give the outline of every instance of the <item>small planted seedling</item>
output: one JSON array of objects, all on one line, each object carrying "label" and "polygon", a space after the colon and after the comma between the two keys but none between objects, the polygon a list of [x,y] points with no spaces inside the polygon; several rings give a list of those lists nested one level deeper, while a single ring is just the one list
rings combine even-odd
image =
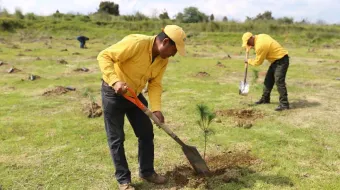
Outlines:
[{"label": "small planted seedling", "polygon": [[215,114],[210,111],[206,105],[202,104],[198,104],[197,106],[197,110],[199,115],[199,119],[197,122],[200,128],[203,132],[204,136],[204,142],[205,140],[204,147],[204,157],[203,157],[205,160],[206,149],[207,139],[210,132],[209,127],[209,126],[215,117]]}]

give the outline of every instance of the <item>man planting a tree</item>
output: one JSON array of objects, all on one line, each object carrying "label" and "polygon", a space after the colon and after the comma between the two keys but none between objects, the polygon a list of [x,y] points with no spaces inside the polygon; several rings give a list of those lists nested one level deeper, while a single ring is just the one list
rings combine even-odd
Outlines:
[{"label": "man planting a tree", "polygon": [[140,177],[150,182],[157,184],[164,184],[168,179],[156,173],[154,169],[154,146],[153,142],[154,136],[152,123],[148,116],[136,106],[122,96],[128,87],[134,90],[140,100],[147,106],[147,102],[141,92],[148,81],[148,93],[152,111],[161,122],[164,123],[164,117],[161,110],[162,78],[168,63],[168,58],[175,55],[178,51],[180,55],[185,55],[185,43],[186,35],[182,28],[175,25],[168,25],[156,36],[148,36],[136,34],[127,36],[119,42],[104,50],[98,56],[98,60],[100,68],[102,72],[102,101],[104,113],[104,120],[108,143],[116,171],[115,176],[119,183],[119,190],[134,189],[131,185],[131,175],[125,155],[124,144],[125,137],[123,128],[124,124],[124,116],[126,115],[138,139],[138,150],[139,172]]},{"label": "man planting a tree", "polygon": [[280,111],[284,110],[289,109],[288,95],[287,92],[285,80],[287,71],[289,66],[289,60],[288,51],[283,48],[278,42],[266,34],[253,35],[251,32],[247,32],[243,34],[242,41],[242,47],[249,51],[250,47],[255,49],[256,57],[255,59],[251,59],[245,60],[245,63],[255,66],[261,65],[266,58],[271,64],[267,72],[264,83],[264,87],[262,96],[260,100],[255,103],[258,104],[266,104],[270,103],[270,94],[275,82],[279,93],[279,106],[274,111]]}]

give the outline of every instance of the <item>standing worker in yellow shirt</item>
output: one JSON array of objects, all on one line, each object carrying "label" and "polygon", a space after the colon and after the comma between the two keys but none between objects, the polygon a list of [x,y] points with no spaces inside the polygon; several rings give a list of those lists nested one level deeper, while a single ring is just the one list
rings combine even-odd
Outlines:
[{"label": "standing worker in yellow shirt", "polygon": [[148,116],[136,106],[122,96],[126,91],[127,86],[135,91],[135,92],[146,107],[148,103],[141,92],[148,81],[148,91],[151,109],[161,122],[164,122],[164,117],[161,110],[162,78],[168,63],[168,58],[175,55],[178,51],[181,56],[185,55],[185,43],[186,35],[180,26],[173,25],[168,25],[156,36],[148,36],[137,34],[127,36],[119,42],[104,50],[97,57],[102,74],[102,101],[104,113],[104,120],[108,143],[115,168],[115,176],[119,184],[119,189],[129,190],[134,189],[131,185],[131,175],[126,158],[124,148],[124,143],[125,137],[123,128],[124,124],[124,116],[126,115],[131,125],[138,140],[139,177],[156,184],[164,184],[168,179],[156,173],[154,169],[154,146],[153,142],[154,136],[152,123]]},{"label": "standing worker in yellow shirt", "polygon": [[258,104],[266,104],[270,103],[270,94],[275,82],[279,93],[279,106],[274,111],[280,111],[284,110],[289,109],[288,95],[287,92],[285,80],[287,71],[289,66],[289,60],[288,51],[283,48],[278,42],[266,34],[253,35],[251,32],[247,32],[243,34],[242,41],[242,47],[249,51],[250,47],[255,49],[256,57],[255,59],[251,59],[245,60],[245,63],[255,66],[261,65],[266,58],[271,64],[267,72],[264,83],[264,87],[262,96],[260,100],[255,103]]}]

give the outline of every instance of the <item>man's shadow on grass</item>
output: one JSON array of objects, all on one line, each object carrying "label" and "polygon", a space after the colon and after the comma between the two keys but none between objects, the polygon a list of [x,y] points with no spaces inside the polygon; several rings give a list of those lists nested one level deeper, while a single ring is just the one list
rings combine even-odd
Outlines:
[{"label": "man's shadow on grass", "polygon": [[250,188],[254,187],[257,183],[261,182],[262,183],[274,185],[278,189],[286,187],[292,187],[295,185],[294,184],[290,178],[285,176],[277,175],[264,175],[257,173],[254,171],[248,168],[242,168],[242,176],[236,180],[228,183],[211,183],[208,187],[207,189],[221,189],[219,190],[225,189],[229,189],[238,190],[246,188]]},{"label": "man's shadow on grass", "polygon": [[310,101],[303,99],[294,99],[292,100],[291,100],[290,104],[290,108],[292,109],[307,108],[312,107],[316,107],[321,105],[322,104],[316,101]]}]

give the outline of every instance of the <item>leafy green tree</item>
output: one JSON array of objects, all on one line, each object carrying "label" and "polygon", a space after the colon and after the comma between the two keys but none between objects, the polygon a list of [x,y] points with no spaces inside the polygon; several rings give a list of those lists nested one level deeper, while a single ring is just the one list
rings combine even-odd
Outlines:
[{"label": "leafy green tree", "polygon": [[102,1],[99,6],[98,12],[105,12],[112,15],[119,16],[119,5],[114,3],[115,2],[106,1]]},{"label": "leafy green tree", "polygon": [[33,13],[28,13],[25,15],[26,19],[31,20],[37,20],[37,16]]},{"label": "leafy green tree", "polygon": [[215,114],[209,111],[208,107],[206,105],[202,104],[198,104],[197,106],[197,110],[199,115],[199,119],[197,122],[197,123],[203,132],[204,134],[204,139],[205,143],[204,148],[204,160],[205,158],[206,150],[207,138],[209,134],[210,130],[209,131],[209,126],[214,118],[215,118]]},{"label": "leafy green tree", "polygon": [[159,15],[159,17],[161,20],[170,19],[167,11],[165,11]]},{"label": "leafy green tree", "polygon": [[3,8],[2,10],[1,8],[0,15],[2,17],[10,17],[11,15],[8,11],[7,9]]},{"label": "leafy green tree", "polygon": [[183,13],[179,12],[181,13],[178,13],[175,17],[177,21],[182,22],[183,22],[183,17],[184,17]]},{"label": "leafy green tree", "polygon": [[214,21],[214,15],[212,13],[210,16],[210,21]]},{"label": "leafy green tree", "polygon": [[188,7],[184,9],[183,16],[183,22],[186,23],[190,23],[207,22],[208,20],[208,16],[198,10],[198,8],[194,7]]},{"label": "leafy green tree", "polygon": [[282,17],[284,18],[280,18],[276,20],[281,24],[293,24],[294,23],[294,19],[292,18],[286,17]]},{"label": "leafy green tree", "polygon": [[228,19],[225,15],[222,20],[224,22],[228,22]]},{"label": "leafy green tree", "polygon": [[24,16],[22,12],[19,8],[16,8],[15,10],[15,14],[16,18],[20,19],[24,19]]},{"label": "leafy green tree", "polygon": [[138,13],[137,11],[135,15],[134,15],[136,20],[140,21],[143,20],[149,20],[149,17],[138,11]]},{"label": "leafy green tree", "polygon": [[271,11],[265,11],[265,12],[261,14],[260,12],[254,19],[255,20],[274,20],[274,16],[273,18],[272,13]]}]

